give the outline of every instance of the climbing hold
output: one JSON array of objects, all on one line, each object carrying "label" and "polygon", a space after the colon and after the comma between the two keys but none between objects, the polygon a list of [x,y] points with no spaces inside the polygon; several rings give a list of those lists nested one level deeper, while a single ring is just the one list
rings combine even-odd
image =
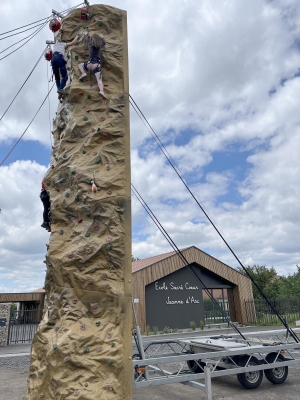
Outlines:
[{"label": "climbing hold", "polygon": [[74,170],[70,173],[73,175],[77,174],[76,173],[76,171]]},{"label": "climbing hold", "polygon": [[56,320],[57,318],[57,316],[56,315],[52,315],[51,318],[52,320]]},{"label": "climbing hold", "polygon": [[84,150],[83,149],[82,154],[86,154],[86,150]]},{"label": "climbing hold", "polygon": [[88,99],[91,99],[92,96],[89,94],[87,96]]},{"label": "climbing hold", "polygon": [[90,237],[90,232],[86,232],[85,236],[88,237]]},{"label": "climbing hold", "polygon": [[90,306],[91,304],[91,309],[95,310],[96,309],[98,308],[99,304],[97,303],[91,303]]},{"label": "climbing hold", "polygon": [[106,240],[106,242],[110,242],[112,239],[109,235]]},{"label": "climbing hold", "polygon": [[113,302],[113,298],[109,298],[109,301],[112,302]]},{"label": "climbing hold", "polygon": [[110,365],[114,363],[114,360],[110,359],[109,358],[108,363]]},{"label": "climbing hold", "polygon": [[113,387],[110,383],[109,385],[106,385],[105,388],[106,389],[109,391],[113,391]]},{"label": "climbing hold", "polygon": [[84,214],[87,216],[85,217],[89,217],[88,218],[92,215],[89,213]]},{"label": "climbing hold", "polygon": [[103,132],[102,131],[102,136],[107,137],[109,135],[107,133]]},{"label": "climbing hold", "polygon": [[111,343],[111,346],[112,348],[115,347],[115,343]]},{"label": "climbing hold", "polygon": [[86,248],[86,253],[89,254],[93,251],[92,250],[91,248]]},{"label": "climbing hold", "polygon": [[77,301],[77,299],[73,299],[72,302],[74,305],[77,304],[78,299]]},{"label": "climbing hold", "polygon": [[108,170],[110,170],[110,166],[108,164],[106,167],[106,170],[110,171]]},{"label": "climbing hold", "polygon": [[68,53],[67,58],[70,59],[70,55]]},{"label": "climbing hold", "polygon": [[103,24],[102,20],[101,22],[100,20],[98,23],[98,26],[102,26]]},{"label": "climbing hold", "polygon": [[65,232],[62,230],[60,230],[59,233],[61,235]]},{"label": "climbing hold", "polygon": [[96,130],[97,129],[93,128],[91,130],[92,133],[96,132]]},{"label": "climbing hold", "polygon": [[101,276],[102,279],[107,279],[107,274],[105,273],[104,272]]},{"label": "climbing hold", "polygon": [[88,387],[88,383],[84,383],[86,384],[83,386]]},{"label": "climbing hold", "polygon": [[46,397],[45,396],[44,392],[43,394],[42,392],[39,397],[42,398]]},{"label": "climbing hold", "polygon": [[90,108],[86,108],[85,112],[86,111],[88,114],[90,112]]},{"label": "climbing hold", "polygon": [[76,196],[75,199],[75,201],[79,201],[80,200],[79,196]]},{"label": "climbing hold", "polygon": [[84,220],[80,218],[80,220],[79,218],[77,222],[80,223]]},{"label": "climbing hold", "polygon": [[100,326],[100,322],[96,322],[96,326],[99,327]]},{"label": "climbing hold", "polygon": [[98,231],[99,230],[99,226],[98,225],[94,225],[94,227],[93,227],[95,231]]},{"label": "climbing hold", "polygon": [[79,391],[77,390],[74,391],[74,396],[78,396],[79,395]]},{"label": "climbing hold", "polygon": [[63,154],[63,158],[66,158],[68,156],[65,154]]},{"label": "climbing hold", "polygon": [[81,173],[77,173],[76,176],[77,179],[79,179],[83,176],[82,175]]},{"label": "climbing hold", "polygon": [[87,284],[88,282],[88,285],[92,285],[93,284],[93,280],[88,280]]},{"label": "climbing hold", "polygon": [[89,353],[89,348],[85,348],[84,351],[84,353]]},{"label": "climbing hold", "polygon": [[[102,348],[104,347],[100,346],[96,348],[96,350],[98,353],[102,351],[104,349]],[[99,323],[100,324],[96,326],[98,326],[101,324]],[[96,322],[96,324],[97,324],[97,323]]]},{"label": "climbing hold", "polygon": [[83,26],[82,29],[87,29],[87,27],[85,26]]},{"label": "climbing hold", "polygon": [[110,86],[107,84],[102,85],[105,87],[106,87]]},{"label": "climbing hold", "polygon": [[109,331],[107,335],[110,340],[112,336],[112,335],[111,331],[110,333]]},{"label": "climbing hold", "polygon": [[[48,266],[52,266],[52,264],[51,263],[47,263]],[[49,246],[49,244],[47,249],[48,251]]]},{"label": "climbing hold", "polygon": [[84,93],[83,92],[79,92],[79,95],[82,96],[83,96]]},{"label": "climbing hold", "polygon": [[100,132],[102,130],[99,128],[98,127],[97,132]]},{"label": "climbing hold", "polygon": [[96,270],[97,269],[92,269],[90,272],[90,273],[94,273]]},{"label": "climbing hold", "polygon": [[88,121],[88,117],[84,117],[83,120],[84,121]]},{"label": "climbing hold", "polygon": [[57,345],[55,344],[52,345],[53,350],[57,349]]},{"label": "climbing hold", "polygon": [[95,157],[98,153],[98,151],[94,151],[93,154]]},{"label": "climbing hold", "polygon": [[59,327],[55,327],[55,328],[56,333],[59,329]]},{"label": "climbing hold", "polygon": [[80,326],[80,330],[83,331],[85,331],[86,327],[86,325],[82,324]]},{"label": "climbing hold", "polygon": [[75,60],[78,60],[79,58],[79,56],[77,54],[75,57]]},{"label": "climbing hold", "polygon": [[109,70],[111,69],[111,65],[107,63],[106,65],[105,63],[105,67],[108,71]]},{"label": "climbing hold", "polygon": [[106,248],[106,250],[111,250],[111,245],[107,245]]},{"label": "climbing hold", "polygon": [[69,193],[66,193],[65,196],[67,199],[69,197]]},{"label": "climbing hold", "polygon": [[51,168],[54,169],[54,165],[51,165]]},{"label": "climbing hold", "polygon": [[102,123],[106,118],[105,117],[101,117],[100,120]]},{"label": "climbing hold", "polygon": [[99,157],[101,156],[97,157],[96,162],[96,164],[99,164],[101,161],[101,157]]},{"label": "climbing hold", "polygon": [[108,195],[111,195],[112,193],[111,189],[110,191],[109,189],[107,192]]},{"label": "climbing hold", "polygon": [[94,183],[93,181],[92,186],[92,192],[95,192],[93,193],[97,192],[97,187]]},{"label": "climbing hold", "polygon": [[67,256],[71,259],[74,257],[74,253],[73,255],[72,253]]},{"label": "climbing hold", "polygon": [[71,361],[71,357],[68,356],[64,358],[64,361],[65,363]]}]

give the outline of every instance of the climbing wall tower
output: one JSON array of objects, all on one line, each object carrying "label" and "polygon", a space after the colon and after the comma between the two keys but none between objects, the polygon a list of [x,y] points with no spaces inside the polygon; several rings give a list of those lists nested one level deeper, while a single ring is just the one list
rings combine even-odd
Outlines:
[{"label": "climbing wall tower", "polygon": [[[131,361],[131,218],[130,191],[130,164],[127,33],[126,12],[105,5],[95,5],[88,8],[91,19],[81,22],[79,9],[73,10],[62,21],[61,38],[68,42],[88,28],[90,34],[102,33],[107,42],[102,52],[103,60],[102,70],[104,89],[109,101],[101,99],[94,74],[91,81],[80,82],[78,64],[88,60],[88,49],[84,39],[67,51],[65,55],[69,78],[66,88],[70,95],[60,101],[53,125],[54,144],[50,167],[44,179],[51,203],[51,236],[45,262],[47,268],[45,286],[47,297],[47,309],[33,341],[26,400],[46,399],[125,400],[132,398],[131,387],[132,378]],[[92,192],[92,180],[97,187],[97,192]]]}]

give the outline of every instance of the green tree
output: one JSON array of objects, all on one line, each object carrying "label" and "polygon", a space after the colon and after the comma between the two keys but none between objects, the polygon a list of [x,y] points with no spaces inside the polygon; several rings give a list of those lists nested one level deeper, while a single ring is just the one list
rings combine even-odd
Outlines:
[{"label": "green tree", "polygon": [[132,254],[132,262],[139,260],[141,260],[139,258],[135,258]]},{"label": "green tree", "polygon": [[[246,269],[247,271],[256,283],[262,290],[268,298],[274,299],[280,297],[282,282],[282,278],[278,277],[276,271],[274,267],[268,268],[265,266],[254,265],[252,266],[247,266]],[[256,286],[252,282],[253,295],[255,299],[262,298],[260,293]],[[240,267],[238,267],[238,271],[247,276],[246,272]]]}]

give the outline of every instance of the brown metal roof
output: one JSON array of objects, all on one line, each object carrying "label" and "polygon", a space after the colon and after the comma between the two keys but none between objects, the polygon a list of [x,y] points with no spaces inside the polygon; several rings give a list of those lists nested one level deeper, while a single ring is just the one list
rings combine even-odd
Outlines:
[{"label": "brown metal roof", "polygon": [[[132,264],[132,272],[135,272],[141,269],[149,266],[176,254],[176,251],[170,251],[172,252],[165,253],[158,255],[135,261]],[[182,252],[185,249],[181,249]]]}]

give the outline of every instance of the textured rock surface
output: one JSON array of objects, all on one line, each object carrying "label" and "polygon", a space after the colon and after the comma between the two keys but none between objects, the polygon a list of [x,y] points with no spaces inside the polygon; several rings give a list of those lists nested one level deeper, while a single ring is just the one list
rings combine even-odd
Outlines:
[{"label": "textured rock surface", "polygon": [[[62,40],[69,42],[88,25],[90,34],[101,32],[108,41],[102,54],[104,60],[102,68],[103,80],[108,101],[101,100],[95,77],[92,76],[92,88],[88,80],[80,84],[78,64],[88,60],[88,50],[84,40],[73,46],[65,55],[69,76],[67,87],[69,94],[59,105],[53,125],[54,145],[50,168],[45,177],[45,185],[51,200],[51,234],[46,260],[47,270],[45,284],[48,300],[48,307],[33,342],[26,399],[84,399],[88,400],[105,399],[131,399],[131,384],[132,378],[131,361],[131,245],[130,170],[129,141],[128,74],[126,12],[111,7],[96,5],[88,8],[92,18],[88,21],[80,21],[80,9],[72,11],[62,21]],[[95,181],[97,192],[92,192],[91,180]]]},{"label": "textured rock surface", "polygon": [[8,337],[8,330],[10,316],[11,304],[9,303],[0,303],[0,318],[3,322],[4,323],[0,325],[0,346],[5,346],[7,345]]}]

